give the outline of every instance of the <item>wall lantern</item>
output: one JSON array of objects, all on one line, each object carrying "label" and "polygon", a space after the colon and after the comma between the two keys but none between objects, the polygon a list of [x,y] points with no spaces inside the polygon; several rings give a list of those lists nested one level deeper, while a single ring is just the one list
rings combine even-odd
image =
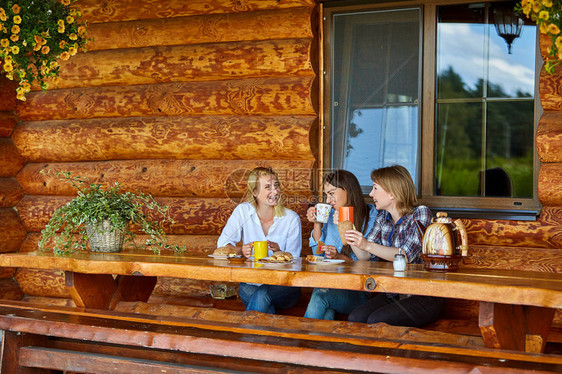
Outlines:
[{"label": "wall lantern", "polygon": [[511,54],[511,49],[513,41],[521,34],[523,23],[523,19],[518,16],[513,8],[513,3],[508,3],[508,5],[494,6],[494,21],[497,34],[506,41],[508,48],[508,53]]}]

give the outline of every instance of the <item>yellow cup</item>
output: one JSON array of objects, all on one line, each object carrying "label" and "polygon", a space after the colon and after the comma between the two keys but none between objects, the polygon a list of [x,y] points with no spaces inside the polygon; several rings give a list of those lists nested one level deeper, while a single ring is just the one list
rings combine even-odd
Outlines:
[{"label": "yellow cup", "polygon": [[254,261],[258,261],[260,259],[268,257],[268,242],[266,241],[255,241],[254,243],[253,241],[254,255]]}]

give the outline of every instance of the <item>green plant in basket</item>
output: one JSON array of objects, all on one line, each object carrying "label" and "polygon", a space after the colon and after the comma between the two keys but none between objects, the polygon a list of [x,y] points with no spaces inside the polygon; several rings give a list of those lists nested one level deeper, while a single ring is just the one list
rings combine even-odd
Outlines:
[{"label": "green plant in basket", "polygon": [[[41,233],[41,238],[38,244],[39,250],[45,250],[50,240],[54,241],[53,251],[57,254],[64,254],[86,249],[89,239],[91,246],[92,227],[97,226],[97,230],[101,230],[101,234],[108,233],[122,233],[125,243],[134,242],[135,234],[130,228],[131,223],[138,225],[141,231],[150,236],[145,244],[156,253],[160,253],[160,249],[172,249],[178,252],[185,250],[177,246],[173,246],[166,243],[167,237],[162,226],[165,221],[174,222],[168,214],[168,207],[159,205],[152,196],[141,192],[137,193],[122,191],[119,182],[107,188],[103,188],[100,184],[89,183],[85,180],[66,171],[58,172],[43,169],[42,174],[53,175],[64,181],[69,182],[77,191],[77,196],[65,205],[57,209]],[[155,216],[162,217],[159,221],[151,219]]]}]

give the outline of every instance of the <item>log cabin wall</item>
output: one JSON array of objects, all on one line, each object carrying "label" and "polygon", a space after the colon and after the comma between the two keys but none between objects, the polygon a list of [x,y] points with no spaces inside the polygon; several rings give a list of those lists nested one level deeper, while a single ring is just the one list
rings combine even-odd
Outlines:
[{"label": "log cabin wall", "polygon": [[[316,40],[313,32],[315,0],[191,0],[119,0],[108,2],[81,0],[77,4],[88,23],[88,36],[93,39],[86,53],[77,55],[62,64],[59,84],[54,90],[30,92],[25,103],[18,103],[15,113],[19,121],[12,132],[6,132],[1,148],[10,147],[12,157],[6,183],[17,181],[25,194],[10,204],[16,207],[27,237],[7,250],[36,251],[40,232],[55,210],[73,197],[76,192],[66,183],[38,174],[42,169],[67,170],[93,181],[108,184],[118,180],[125,189],[149,192],[160,202],[168,206],[176,223],[166,227],[170,243],[184,245],[191,251],[209,252],[215,248],[219,233],[244,192],[247,172],[257,166],[272,166],[279,174],[289,207],[302,215],[310,197],[314,158],[310,138],[317,125]],[[61,273],[21,269],[14,274],[26,297],[68,298]],[[208,292],[207,284],[162,279],[155,292],[174,294]],[[15,209],[5,211],[16,219]]]},{"label": "log cabin wall", "polygon": [[[0,159],[1,235],[2,252],[35,250],[40,231],[56,207],[69,200],[73,192],[64,184],[38,174],[43,168],[66,169],[103,183],[118,180],[130,189],[144,189],[171,207],[178,224],[167,228],[172,243],[185,244],[192,250],[209,251],[243,190],[244,171],[258,165],[271,165],[280,172],[288,196],[306,198],[310,197],[312,170],[318,152],[316,138],[319,134],[316,84],[317,78],[316,22],[314,0],[256,0],[252,1],[204,0],[118,0],[102,3],[95,0],[80,0],[79,4],[90,26],[89,33],[94,39],[87,54],[75,56],[64,64],[58,89],[29,94],[27,103],[19,103],[16,112],[19,122],[13,133],[15,99],[0,101],[0,142],[10,156]],[[535,270],[549,272],[562,272],[562,71],[559,67],[554,75],[540,74],[540,94],[543,111],[536,138],[541,165],[538,183],[538,192],[543,208],[537,221],[466,220],[471,254],[464,261],[464,266]],[[59,273],[20,271],[15,276],[27,296],[68,297]],[[205,290],[201,285],[161,280],[157,290],[163,294],[184,294]],[[298,202],[290,206],[302,214],[307,205]],[[548,41],[541,40],[541,52],[545,53]],[[304,225],[302,234],[307,237],[311,228]],[[1,276],[7,281],[14,273],[5,272]]]}]

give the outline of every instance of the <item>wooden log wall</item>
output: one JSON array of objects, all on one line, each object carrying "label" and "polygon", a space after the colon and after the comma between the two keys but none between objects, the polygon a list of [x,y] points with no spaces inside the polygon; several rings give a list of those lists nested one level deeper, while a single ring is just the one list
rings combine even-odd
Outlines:
[{"label": "wooden log wall", "polygon": [[[316,134],[318,120],[316,71],[315,0],[161,0],[119,0],[102,3],[96,0],[81,0],[77,3],[88,23],[89,51],[62,62],[59,86],[44,93],[35,88],[15,110],[18,122],[13,131],[3,130],[14,117],[9,111],[0,117],[0,132],[6,133],[4,142],[0,139],[0,149],[9,149],[10,158],[0,162],[13,179],[0,182],[7,192],[5,200],[11,200],[26,235],[12,250],[36,251],[40,232],[55,210],[76,195],[70,185],[39,173],[43,169],[67,170],[95,182],[107,184],[119,181],[126,190],[150,192],[160,202],[169,206],[176,224],[165,227],[172,244],[186,245],[189,250],[208,253],[216,247],[216,241],[231,212],[242,196],[248,171],[257,166],[272,166],[279,174],[289,207],[303,215],[310,197],[315,157],[310,134]],[[15,277],[26,295],[38,297],[68,297],[59,272],[19,270]],[[176,284],[171,280],[161,280],[156,293],[208,292],[208,285]]]}]

